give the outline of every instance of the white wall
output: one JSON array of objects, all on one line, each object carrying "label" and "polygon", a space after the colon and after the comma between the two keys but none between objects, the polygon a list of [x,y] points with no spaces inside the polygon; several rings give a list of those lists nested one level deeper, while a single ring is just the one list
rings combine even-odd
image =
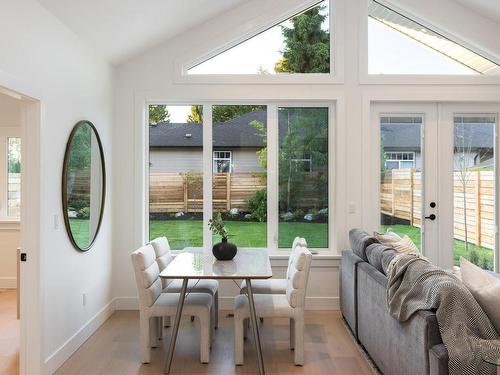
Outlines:
[{"label": "white wall", "polygon": [[[369,150],[370,101],[396,100],[475,101],[486,98],[498,90],[498,86],[446,84],[435,85],[431,77],[427,86],[419,79],[391,79],[398,85],[366,84],[366,72],[361,72],[366,51],[361,51],[367,38],[361,33],[366,26],[366,1],[335,1],[336,28],[335,41],[337,53],[335,64],[338,78],[316,84],[296,82],[278,83],[271,77],[265,77],[266,84],[247,84],[249,77],[218,82],[181,78],[178,73],[184,59],[194,59],[233,41],[241,41],[241,34],[270,25],[303,1],[268,1],[254,0],[231,10],[169,41],[164,43],[117,67],[115,91],[115,117],[122,130],[114,139],[114,159],[116,163],[114,178],[122,183],[115,185],[114,196],[119,201],[129,201],[132,196],[135,204],[114,206],[116,251],[114,255],[114,291],[118,298],[118,307],[133,307],[136,293],[129,256],[130,252],[141,243],[140,223],[142,213],[141,198],[136,189],[141,177],[132,167],[136,154],[129,151],[142,146],[136,140],[135,126],[142,124],[142,100],[181,102],[248,100],[319,101],[336,103],[336,112],[334,142],[335,184],[331,188],[334,195],[332,205],[335,223],[329,230],[334,241],[336,254],[348,247],[348,229],[355,227],[373,228],[379,217],[378,206],[372,199],[370,186],[379,181],[370,174],[373,167]],[[316,257],[313,263],[308,301],[309,306],[329,308],[338,306],[338,256],[327,260]],[[491,33],[487,36],[477,27],[468,23],[457,24],[451,21],[455,8],[459,19],[464,15],[463,8],[459,7],[442,9],[440,17],[433,16],[432,21],[442,21],[444,28],[500,57],[500,51],[492,41],[499,27],[489,21],[483,23]],[[228,307],[235,289],[223,284],[221,295]],[[279,260],[273,260],[273,271],[278,277],[283,271]],[[416,9],[418,1],[402,0],[397,3],[404,3]],[[474,14],[473,18],[481,24],[484,17]],[[418,14],[424,16],[428,6],[422,6]]]},{"label": "white wall", "polygon": [[[48,372],[58,367],[71,353],[71,344],[85,339],[84,325],[111,301],[112,235],[111,219],[112,207],[112,178],[113,170],[111,161],[112,149],[112,69],[108,64],[49,13],[37,1],[27,0],[14,1],[0,0],[0,77],[11,77],[40,95],[42,113],[40,158],[41,170],[41,212],[40,223],[41,240],[40,245],[42,306],[41,319],[43,337],[41,357],[46,364],[42,370]],[[100,132],[104,148],[108,178],[108,191],[104,217],[101,230],[93,248],[87,253],[78,252],[72,247],[64,228],[61,213],[61,182],[62,164],[67,138],[74,124],[83,118],[92,121]],[[87,305],[82,307],[82,293],[87,293]],[[37,374],[35,369],[29,374]],[[53,224],[56,218],[58,227]]]}]

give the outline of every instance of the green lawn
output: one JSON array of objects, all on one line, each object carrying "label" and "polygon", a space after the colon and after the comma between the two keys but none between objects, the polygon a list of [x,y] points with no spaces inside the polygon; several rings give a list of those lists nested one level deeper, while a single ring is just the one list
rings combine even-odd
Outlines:
[{"label": "green lawn", "polygon": [[[472,259],[473,262],[484,268],[493,270],[493,258],[494,260],[493,250],[469,243],[468,248],[469,246],[468,254],[465,248],[465,242],[460,240],[454,239],[454,264],[459,266],[459,260],[461,256],[470,260],[471,258],[471,253],[475,252],[477,255],[477,259]],[[386,231],[389,227],[393,231],[401,236],[405,234],[409,236],[416,245],[417,247],[421,248],[420,228],[407,225],[383,225],[381,230]]]},{"label": "green lawn", "polygon": [[75,241],[80,248],[84,249],[89,246],[89,219],[77,219],[73,218],[69,220],[72,234]]},{"label": "green lawn", "polygon": [[[199,220],[154,220],[150,222],[150,240],[159,236],[166,236],[170,244],[173,249],[182,249],[187,246],[202,246],[203,228],[203,223]],[[279,247],[291,247],[293,240],[297,235],[305,238],[311,248],[328,248],[328,230],[326,223],[303,223],[287,222],[279,224]],[[225,224],[230,236],[230,241],[234,243],[239,247],[266,247],[267,235],[266,223],[254,222],[226,221]],[[213,241],[219,241],[215,237]]]}]

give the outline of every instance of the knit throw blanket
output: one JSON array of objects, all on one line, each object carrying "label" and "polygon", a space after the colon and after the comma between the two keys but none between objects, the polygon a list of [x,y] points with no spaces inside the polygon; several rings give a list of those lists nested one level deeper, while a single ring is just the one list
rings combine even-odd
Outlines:
[{"label": "knit throw blanket", "polygon": [[481,374],[494,375],[496,370],[481,359],[485,358],[500,358],[500,337],[486,315],[470,292],[462,282],[449,273],[431,264],[427,260],[410,255],[400,254],[393,259],[389,268],[387,290],[387,302],[389,311],[392,317],[402,322],[407,321],[416,311],[435,309],[438,323],[443,342],[449,354],[448,366],[450,375],[476,375]]}]

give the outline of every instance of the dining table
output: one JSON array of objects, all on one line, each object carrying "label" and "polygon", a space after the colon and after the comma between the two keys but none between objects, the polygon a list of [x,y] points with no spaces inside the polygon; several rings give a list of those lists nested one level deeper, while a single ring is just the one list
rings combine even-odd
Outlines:
[{"label": "dining table", "polygon": [[231,260],[218,260],[208,251],[201,248],[187,247],[181,252],[177,254],[172,262],[159,274],[162,279],[182,279],[182,284],[167,355],[164,373],[169,374],[171,367],[184,303],[186,296],[189,292],[188,283],[190,279],[199,280],[203,279],[226,280],[246,280],[247,295],[249,303],[251,324],[253,332],[258,365],[260,375],[265,375],[257,318],[252,289],[252,280],[261,279],[268,279],[272,277],[272,270],[267,249],[258,248],[250,248],[238,249],[236,256]]}]

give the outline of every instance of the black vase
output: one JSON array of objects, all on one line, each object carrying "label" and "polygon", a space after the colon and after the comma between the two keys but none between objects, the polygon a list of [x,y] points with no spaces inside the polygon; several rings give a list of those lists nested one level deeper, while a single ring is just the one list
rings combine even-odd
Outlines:
[{"label": "black vase", "polygon": [[232,244],[233,243],[228,242],[226,238],[223,238],[221,242],[214,245],[212,250],[213,254],[217,260],[232,260],[235,256],[237,252],[237,248],[236,245]]}]

